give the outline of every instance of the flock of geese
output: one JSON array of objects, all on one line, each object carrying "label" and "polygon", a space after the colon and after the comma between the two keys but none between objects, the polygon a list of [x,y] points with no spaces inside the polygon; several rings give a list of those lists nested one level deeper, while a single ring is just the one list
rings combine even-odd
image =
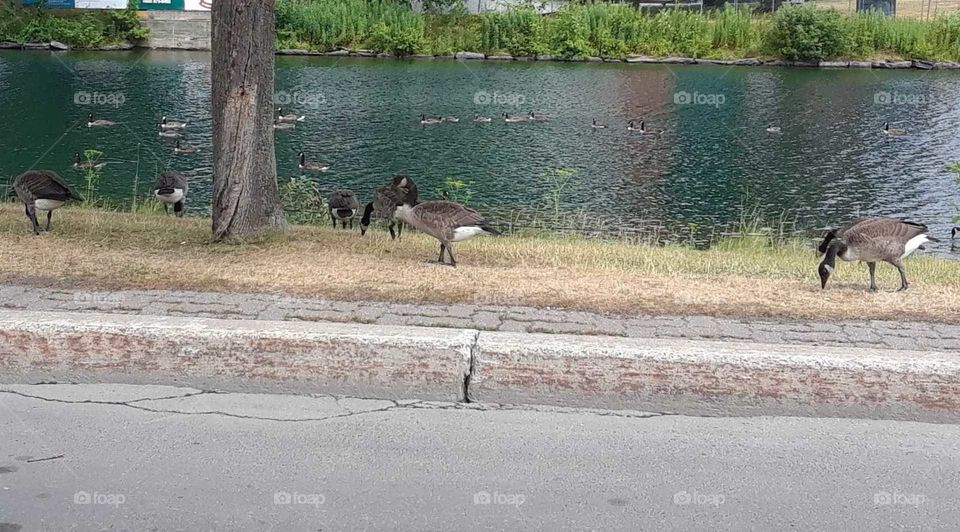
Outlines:
[{"label": "flock of geese", "polygon": [[[360,222],[360,236],[365,235],[373,219],[386,219],[391,239],[401,240],[405,223],[435,238],[440,245],[438,264],[457,266],[452,244],[480,235],[500,235],[499,231],[478,212],[461,204],[446,200],[420,201],[416,184],[410,176],[397,175],[387,184],[373,191],[373,200],[364,206]],[[927,243],[936,242],[925,225],[895,218],[877,217],[861,217],[843,227],[829,231],[817,249],[823,258],[817,269],[823,290],[836,267],[836,260],[867,262],[871,291],[877,290],[875,271],[877,262],[886,262],[898,269],[901,281],[899,290],[906,290],[908,286],[903,260]],[[46,231],[50,231],[52,213],[71,199],[83,201],[57,172],[49,170],[28,170],[15,179],[10,193],[22,202],[35,235],[41,234],[37,211],[46,211]],[[188,189],[187,179],[181,172],[169,170],[159,173],[152,193],[168,213],[171,205],[177,218],[182,216]],[[360,212],[360,205],[356,195],[350,190],[336,189],[327,197],[327,207],[334,227],[353,228],[353,221]],[[163,116],[158,126],[161,138],[179,138],[187,123]],[[286,129],[305,119],[302,115],[286,114],[278,107],[273,126],[277,129]],[[298,167],[303,170],[326,172],[330,166],[321,162],[308,162],[301,151],[298,155]],[[504,122],[545,121],[549,117],[531,112],[519,117],[503,113]],[[456,116],[430,117],[420,114],[420,124],[428,125],[460,121]],[[106,163],[82,160],[78,152],[72,167],[87,170],[99,169]],[[109,127],[116,123],[88,115],[87,127]],[[907,135],[906,130],[890,128],[885,122],[882,133],[893,136]],[[630,121],[626,129],[646,133],[644,122]],[[175,153],[191,153],[197,148],[181,145],[178,139]],[[473,121],[488,122],[492,120],[477,113]],[[780,133],[780,127],[772,125],[766,129],[771,133]],[[591,127],[603,130],[606,126],[593,120]],[[960,231],[959,226],[951,231],[954,240]]]}]

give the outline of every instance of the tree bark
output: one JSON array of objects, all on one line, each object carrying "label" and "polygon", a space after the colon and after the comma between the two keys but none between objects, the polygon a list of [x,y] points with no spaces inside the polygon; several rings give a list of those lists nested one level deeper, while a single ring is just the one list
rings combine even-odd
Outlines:
[{"label": "tree bark", "polygon": [[214,240],[273,232],[283,232],[287,228],[277,185],[273,122],[274,74],[274,0],[217,0],[212,6],[212,60],[213,154],[214,189],[212,212]]}]

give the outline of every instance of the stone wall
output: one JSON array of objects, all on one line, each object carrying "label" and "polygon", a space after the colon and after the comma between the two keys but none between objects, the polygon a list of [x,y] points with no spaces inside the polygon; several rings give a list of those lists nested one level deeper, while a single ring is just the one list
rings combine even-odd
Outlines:
[{"label": "stone wall", "polygon": [[148,48],[202,50],[211,50],[211,16],[209,11],[158,11],[142,11],[141,15],[144,23],[150,30],[150,36],[146,43]]}]

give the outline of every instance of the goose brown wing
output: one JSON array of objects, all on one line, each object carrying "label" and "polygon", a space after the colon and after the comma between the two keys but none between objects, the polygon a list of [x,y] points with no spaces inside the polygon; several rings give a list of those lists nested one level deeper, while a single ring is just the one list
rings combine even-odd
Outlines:
[{"label": "goose brown wing", "polygon": [[454,202],[446,201],[430,201],[417,206],[418,215],[425,224],[434,227],[446,229],[454,229],[465,226],[485,226],[489,223],[476,211]]},{"label": "goose brown wing", "polygon": [[21,201],[28,202],[35,199],[52,199],[63,201],[70,197],[79,197],[73,194],[65,180],[55,172],[46,170],[30,170],[17,177],[14,182],[14,189]]},{"label": "goose brown wing", "polygon": [[337,190],[331,193],[328,199],[328,205],[330,209],[348,209],[357,210],[359,206],[356,198],[352,191]]},{"label": "goose brown wing", "polygon": [[923,224],[890,218],[877,218],[864,218],[855,223],[850,225],[842,235],[843,239],[850,244],[864,244],[882,241],[894,241],[904,243],[917,236],[927,233],[929,229]]},{"label": "goose brown wing", "polygon": [[156,182],[156,188],[162,188],[169,187],[182,189],[186,194],[187,186],[187,182],[184,175],[175,171],[165,171],[160,173]]}]

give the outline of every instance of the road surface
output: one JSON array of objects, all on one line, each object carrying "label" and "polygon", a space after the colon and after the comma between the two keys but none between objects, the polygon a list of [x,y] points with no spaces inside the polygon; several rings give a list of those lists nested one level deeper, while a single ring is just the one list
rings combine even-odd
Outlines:
[{"label": "road surface", "polygon": [[265,531],[438,530],[894,530],[899,529],[956,530],[960,519],[960,426],[850,419],[772,418],[714,418],[619,412],[302,396],[225,394],[169,386],[79,385],[0,385],[0,532],[43,530],[246,530]]}]

